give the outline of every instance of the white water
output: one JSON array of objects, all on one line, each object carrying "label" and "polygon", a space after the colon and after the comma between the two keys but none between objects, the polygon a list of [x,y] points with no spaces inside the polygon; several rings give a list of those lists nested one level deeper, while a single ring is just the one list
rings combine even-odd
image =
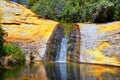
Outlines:
[{"label": "white water", "polygon": [[67,52],[68,42],[68,38],[67,37],[63,37],[62,40],[60,49],[60,53],[58,55],[57,53],[56,62],[66,62]]}]

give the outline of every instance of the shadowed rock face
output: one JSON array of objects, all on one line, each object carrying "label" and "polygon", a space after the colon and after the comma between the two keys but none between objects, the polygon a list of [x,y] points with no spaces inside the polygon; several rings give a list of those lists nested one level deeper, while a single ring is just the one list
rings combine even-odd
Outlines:
[{"label": "shadowed rock face", "polygon": [[74,25],[71,30],[69,37],[68,50],[67,62],[68,61],[75,62],[79,62],[80,56],[79,57],[80,53],[80,31],[79,26],[75,25]]},{"label": "shadowed rock face", "polygon": [[[50,61],[63,62],[67,62],[65,61],[72,62],[79,62],[80,48],[80,33],[79,26],[71,24],[71,25],[68,24],[65,26],[61,24],[59,24],[54,31],[49,40],[48,43],[47,49],[44,57],[44,60]],[[67,27],[69,27],[70,30],[69,31]],[[66,33],[68,30],[69,32],[66,34]]]},{"label": "shadowed rock face", "polygon": [[44,58],[44,60],[51,61],[55,61],[56,57],[58,56],[56,55],[60,53],[60,49],[62,45],[61,44],[62,38],[64,35],[64,30],[63,26],[59,24],[55,29],[53,32],[53,33],[50,38],[48,42],[48,44],[46,52]]},{"label": "shadowed rock face", "polygon": [[48,47],[46,51],[47,56],[45,56],[46,60],[49,59],[50,61],[53,60],[51,61],[62,62],[67,62],[65,61],[72,62],[79,62],[80,48],[80,33],[79,26],[78,26],[74,24],[70,24],[67,23],[63,24],[59,24],[57,30],[54,30],[57,32],[54,32],[49,41],[50,41]]},{"label": "shadowed rock face", "polygon": [[41,18],[35,14],[25,7],[16,3],[12,2],[7,2],[3,0],[0,0],[0,12],[2,15],[2,26],[6,33],[7,33],[5,37],[4,38],[7,44],[8,43],[12,43],[16,45],[22,49],[26,54],[25,53],[27,61],[28,60],[30,59],[29,57],[29,53],[32,52],[34,54],[35,58],[35,60],[40,60],[42,59],[46,49],[46,45],[48,40],[51,35],[53,30],[55,27],[57,23],[58,22],[56,22],[49,20],[48,20]]}]

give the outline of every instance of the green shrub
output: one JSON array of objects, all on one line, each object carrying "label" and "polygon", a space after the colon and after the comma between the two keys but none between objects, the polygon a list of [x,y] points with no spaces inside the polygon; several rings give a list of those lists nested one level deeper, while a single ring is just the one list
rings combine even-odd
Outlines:
[{"label": "green shrub", "polygon": [[80,11],[81,9],[80,13],[81,12],[80,16],[81,14],[81,22],[87,22],[85,21],[90,22],[94,22],[98,23],[103,22],[109,22],[113,20],[113,11],[114,3],[111,2],[107,0],[99,0],[101,1],[94,2],[90,1],[92,2],[85,2],[84,6],[83,7],[82,5]]},{"label": "green shrub", "polygon": [[54,20],[62,22],[91,22],[101,23],[104,22],[110,22],[116,20],[120,20],[120,5],[119,7],[120,3],[120,0],[29,0],[29,4],[32,4],[32,8],[31,6],[32,11],[36,12],[38,14],[43,17]]},{"label": "green shrub", "polygon": [[19,48],[13,45],[9,44],[7,45],[5,45],[3,49],[4,51],[3,55],[1,56],[11,56],[11,59],[17,62],[21,61],[25,61],[25,56],[22,50]]},{"label": "green shrub", "polygon": [[115,5],[114,10],[114,18],[113,16],[114,20],[119,21],[120,19],[120,0],[111,0],[114,4]]},{"label": "green shrub", "polygon": [[71,23],[62,23],[62,24],[64,27],[64,33],[67,38],[70,34],[71,30],[74,25],[73,23],[69,24]]},{"label": "green shrub", "polygon": [[29,6],[33,6],[38,0],[29,0],[27,1],[29,5]]}]

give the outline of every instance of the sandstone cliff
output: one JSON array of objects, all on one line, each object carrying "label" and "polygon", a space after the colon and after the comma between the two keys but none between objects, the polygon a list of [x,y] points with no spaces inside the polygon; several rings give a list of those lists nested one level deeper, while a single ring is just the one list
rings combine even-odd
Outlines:
[{"label": "sandstone cliff", "polygon": [[4,29],[7,34],[7,36],[6,34],[4,38],[7,44],[8,43],[13,43],[18,46],[26,53],[25,56],[26,54],[26,59],[29,60],[29,53],[32,52],[34,53],[36,57],[35,60],[40,60],[42,59],[45,52],[46,46],[48,40],[51,35],[51,34],[57,23],[58,22],[56,22],[49,20],[44,19],[39,16],[38,16],[25,7],[16,3],[12,2],[7,2],[3,0],[0,0],[0,12],[2,15],[2,21],[1,21],[3,29]]},{"label": "sandstone cliff", "polygon": [[111,22],[113,23],[101,24],[77,24],[79,25],[81,37],[80,42],[81,43],[80,46],[80,62],[91,63],[105,64],[118,65],[119,67],[120,63],[120,22]]},{"label": "sandstone cliff", "polygon": [[[25,7],[16,3],[3,1],[4,0],[0,0],[0,11],[2,14],[2,26],[4,30],[5,30],[7,34],[4,37],[6,43],[12,43],[18,46],[25,52],[26,58],[28,61],[29,59],[29,53],[33,52],[35,55],[35,60],[43,60],[54,61],[64,59],[69,62],[81,62],[88,63],[107,64],[120,66],[120,22],[115,22],[103,24],[90,24],[78,23],[73,25],[69,24],[71,25],[58,24],[58,22],[53,21],[44,19],[39,16],[38,16]],[[62,58],[60,59],[55,59],[57,58]]]}]

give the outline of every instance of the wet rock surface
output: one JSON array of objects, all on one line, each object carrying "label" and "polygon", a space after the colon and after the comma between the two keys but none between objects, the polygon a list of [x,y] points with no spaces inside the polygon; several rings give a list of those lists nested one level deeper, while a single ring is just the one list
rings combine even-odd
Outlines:
[{"label": "wet rock surface", "polygon": [[74,62],[79,62],[80,56],[79,58],[80,52],[80,31],[79,26],[75,25],[74,25],[71,30],[69,37],[68,50],[67,57],[67,61]]},{"label": "wet rock surface", "polygon": [[[72,25],[74,24],[64,26],[64,23],[63,25],[59,24],[58,26],[57,24],[57,29],[55,29],[55,30],[51,36],[51,37],[48,42],[47,50],[46,51],[44,60],[50,61],[63,62],[67,62],[65,61],[70,62],[79,62],[80,48],[80,31],[78,26],[76,25]],[[67,27],[71,27],[68,29],[70,29],[68,33],[67,34],[65,33],[69,30],[65,28]]]},{"label": "wet rock surface", "polygon": [[55,61],[55,60],[57,56],[58,53],[59,55],[60,51],[60,50],[62,38],[64,35],[64,29],[62,25],[60,24],[58,25],[57,25],[53,32],[53,33],[50,38],[47,44],[48,44],[46,52],[44,58],[44,60],[51,61]]}]

